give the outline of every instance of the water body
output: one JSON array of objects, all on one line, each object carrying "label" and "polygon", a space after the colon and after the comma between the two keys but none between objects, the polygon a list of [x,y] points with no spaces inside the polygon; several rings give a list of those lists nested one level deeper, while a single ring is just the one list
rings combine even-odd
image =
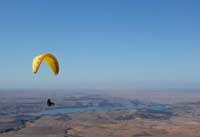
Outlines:
[{"label": "water body", "polygon": [[76,108],[78,107],[74,108],[54,108],[41,112],[31,114],[35,116],[50,115],[62,114],[71,113],[79,112],[90,111],[103,111],[120,110],[140,110],[142,109],[154,111],[166,111],[171,107],[168,105],[133,105],[129,106],[96,106],[84,107]]}]

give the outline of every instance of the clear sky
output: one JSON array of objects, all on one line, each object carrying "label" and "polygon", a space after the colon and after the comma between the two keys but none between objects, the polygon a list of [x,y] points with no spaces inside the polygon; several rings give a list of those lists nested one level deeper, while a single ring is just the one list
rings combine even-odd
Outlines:
[{"label": "clear sky", "polygon": [[[130,88],[200,88],[200,0],[188,0],[17,0],[0,0],[0,63],[0,88],[10,89],[39,88],[58,88],[62,89],[67,88],[112,88],[117,89]],[[60,62],[60,73],[58,77],[54,77],[46,64],[42,64],[41,68],[37,74],[32,74],[31,66],[33,57],[44,52],[50,52],[54,54]]]}]

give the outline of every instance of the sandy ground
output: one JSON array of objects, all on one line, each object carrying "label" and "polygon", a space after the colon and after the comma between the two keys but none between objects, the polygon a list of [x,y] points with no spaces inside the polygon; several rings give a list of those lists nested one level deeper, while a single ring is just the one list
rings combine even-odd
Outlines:
[{"label": "sandy ground", "polygon": [[[15,130],[0,134],[0,137],[200,137],[200,93],[195,92],[191,93],[167,92],[136,92],[116,92],[115,94],[107,92],[107,95],[111,95],[117,97],[134,100],[134,99],[149,103],[150,102],[172,104],[173,107],[169,110],[169,113],[165,112],[153,112],[145,110],[122,110],[95,112],[82,112],[70,114],[62,114],[54,116],[44,116],[38,119],[26,123],[25,127]],[[26,104],[21,100],[13,100],[10,105],[7,103],[1,106],[1,110],[6,110],[7,113],[1,112],[0,122],[0,126],[10,126],[15,125],[15,114],[19,113],[19,115],[33,111],[39,111],[43,109],[38,107],[42,99],[36,100],[33,98],[29,98]],[[72,105],[95,104],[113,104],[117,103],[124,104],[131,103],[124,100],[119,99],[110,101],[103,98],[98,99],[97,96],[88,96],[70,96],[62,99],[60,103],[64,102],[66,106]],[[5,98],[0,102],[3,104],[11,99]],[[13,106],[13,101],[17,105]],[[29,106],[36,106],[33,108]]]},{"label": "sandy ground", "polygon": [[[91,112],[84,112],[65,115],[49,116],[45,116],[31,123],[27,123],[26,127],[18,131],[14,131],[7,133],[0,134],[0,137],[200,137],[200,120],[199,111],[190,113],[180,110],[171,110],[176,112],[176,115],[172,116],[169,118],[164,117],[165,114],[153,113],[146,111],[128,110],[119,111]],[[162,116],[160,117],[145,117],[145,112],[147,115]]]}]

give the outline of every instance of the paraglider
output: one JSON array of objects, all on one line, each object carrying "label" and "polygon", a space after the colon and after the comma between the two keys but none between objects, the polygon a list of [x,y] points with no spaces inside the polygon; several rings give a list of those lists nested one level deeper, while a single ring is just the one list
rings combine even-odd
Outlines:
[{"label": "paraglider", "polygon": [[[34,58],[32,62],[32,69],[33,73],[37,73],[38,69],[39,71],[40,66],[43,61],[47,64],[48,64],[48,65],[52,71],[53,71],[54,75],[58,75],[59,71],[59,65],[58,61],[54,55],[49,53],[45,53],[40,55],[39,55]],[[54,106],[56,104],[49,99],[47,100],[47,104],[50,108],[50,106]]]},{"label": "paraglider", "polygon": [[59,72],[59,65],[58,61],[54,55],[49,53],[43,53],[45,54],[40,54],[42,55],[36,56],[33,60],[32,65],[32,69],[33,73],[37,73],[37,72],[40,67],[40,65],[42,62],[43,61],[48,64],[51,69],[56,76]]},{"label": "paraglider", "polygon": [[47,104],[50,108],[50,106],[54,106],[56,104],[50,100],[52,99],[48,99],[47,102]]}]

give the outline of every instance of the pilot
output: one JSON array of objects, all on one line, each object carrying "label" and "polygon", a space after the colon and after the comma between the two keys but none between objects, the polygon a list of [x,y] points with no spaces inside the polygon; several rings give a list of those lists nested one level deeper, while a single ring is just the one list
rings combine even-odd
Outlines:
[{"label": "pilot", "polygon": [[50,107],[55,105],[55,103],[50,100],[52,99],[48,99],[47,101],[47,105]]}]

